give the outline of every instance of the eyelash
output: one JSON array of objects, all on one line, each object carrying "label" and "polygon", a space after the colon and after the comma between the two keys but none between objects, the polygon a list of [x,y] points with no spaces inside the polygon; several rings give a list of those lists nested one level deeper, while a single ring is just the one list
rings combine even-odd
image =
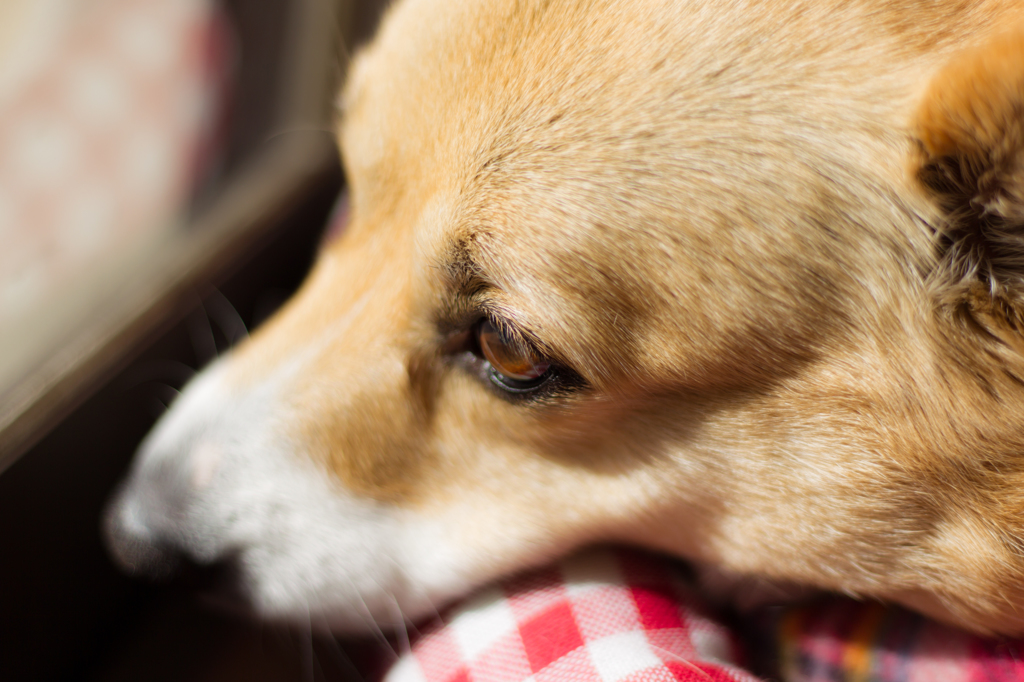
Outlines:
[{"label": "eyelash", "polygon": [[527,394],[538,390],[554,375],[554,364],[545,358],[531,346],[515,338],[509,339],[507,331],[489,319],[485,319],[476,323],[471,330],[471,334],[476,343],[477,357],[487,364],[487,374],[490,381],[499,388],[512,394]]},{"label": "eyelash", "polygon": [[[479,318],[466,329],[450,338],[444,349],[445,354],[456,357],[458,362],[475,374],[501,397],[514,402],[526,401],[531,402],[547,399],[580,389],[585,383],[578,374],[540,352],[508,323],[491,316],[485,316]],[[522,384],[501,374],[488,360],[480,343],[480,331],[483,324],[489,324],[506,339],[549,365],[538,380],[531,380]]]}]

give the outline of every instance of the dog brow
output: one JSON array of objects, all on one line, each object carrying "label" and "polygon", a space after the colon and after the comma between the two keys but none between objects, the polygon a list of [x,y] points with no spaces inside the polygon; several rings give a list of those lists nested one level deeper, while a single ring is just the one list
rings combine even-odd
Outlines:
[{"label": "dog brow", "polygon": [[452,238],[441,252],[435,266],[444,283],[446,292],[438,312],[444,326],[461,327],[469,316],[473,316],[476,309],[475,295],[489,287],[489,280],[484,275],[484,270],[474,254],[473,234],[464,234]]},{"label": "dog brow", "polygon": [[484,274],[484,269],[475,254],[474,235],[470,233],[459,236],[453,239],[442,257],[440,267],[450,288],[464,295],[470,295],[481,288],[488,286],[490,280]]},{"label": "dog brow", "polygon": [[439,311],[442,325],[458,329],[479,318],[483,314],[499,321],[506,326],[505,333],[522,341],[529,339],[529,343],[536,347],[544,347],[543,342],[531,333],[529,324],[524,321],[518,311],[494,300],[494,292],[499,289],[489,272],[487,254],[476,241],[476,232],[468,232],[452,239],[444,253],[439,269],[444,273],[447,291]]}]

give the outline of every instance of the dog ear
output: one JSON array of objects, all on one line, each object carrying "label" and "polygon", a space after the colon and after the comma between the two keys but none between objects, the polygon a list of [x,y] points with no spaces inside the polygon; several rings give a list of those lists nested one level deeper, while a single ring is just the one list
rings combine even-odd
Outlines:
[{"label": "dog ear", "polygon": [[915,175],[937,201],[942,214],[936,226],[941,262],[935,275],[942,303],[990,322],[1009,323],[1015,330],[1024,331],[1024,23],[956,56],[932,81],[916,114],[916,134],[920,154]]}]

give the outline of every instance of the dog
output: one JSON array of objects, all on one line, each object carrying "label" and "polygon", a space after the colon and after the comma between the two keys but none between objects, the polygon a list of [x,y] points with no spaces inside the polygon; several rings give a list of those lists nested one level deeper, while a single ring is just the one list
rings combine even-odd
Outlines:
[{"label": "dog", "polygon": [[351,194],[351,223],[325,247],[300,292],[250,338],[195,378],[143,444],[105,522],[114,553],[131,571],[155,571],[179,554],[200,562],[234,561],[244,593],[263,617],[322,621],[338,632],[366,629],[370,620],[414,619],[488,581],[596,542],[634,543],[740,576],[888,600],[983,634],[1024,635],[1024,7],[1020,2],[749,0],[403,0],[388,12],[376,40],[355,59],[340,101],[339,140]]}]

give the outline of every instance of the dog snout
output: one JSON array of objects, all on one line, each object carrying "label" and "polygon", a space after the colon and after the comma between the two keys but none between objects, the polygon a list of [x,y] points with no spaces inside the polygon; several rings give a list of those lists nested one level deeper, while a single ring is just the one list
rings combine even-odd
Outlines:
[{"label": "dog snout", "polygon": [[115,562],[129,574],[159,579],[169,577],[178,571],[191,548],[186,520],[193,496],[191,479],[195,477],[182,464],[186,458],[173,453],[158,451],[154,448],[145,454],[153,455],[142,462],[116,492],[109,504],[103,521],[105,541]]},{"label": "dog snout", "polygon": [[103,520],[103,536],[109,552],[118,567],[127,573],[157,579],[165,579],[173,574],[181,561],[181,554],[167,538],[163,538],[146,523],[128,487],[123,487],[109,504]]},{"label": "dog snout", "polygon": [[130,575],[143,577],[162,582],[172,580],[175,584],[199,591],[214,591],[228,594],[236,589],[239,574],[237,556],[227,553],[208,560],[194,558],[185,543],[173,534],[159,528],[159,524],[147,519],[145,511],[129,486],[124,486],[112,500],[103,519],[103,536],[109,552],[118,567]]}]

